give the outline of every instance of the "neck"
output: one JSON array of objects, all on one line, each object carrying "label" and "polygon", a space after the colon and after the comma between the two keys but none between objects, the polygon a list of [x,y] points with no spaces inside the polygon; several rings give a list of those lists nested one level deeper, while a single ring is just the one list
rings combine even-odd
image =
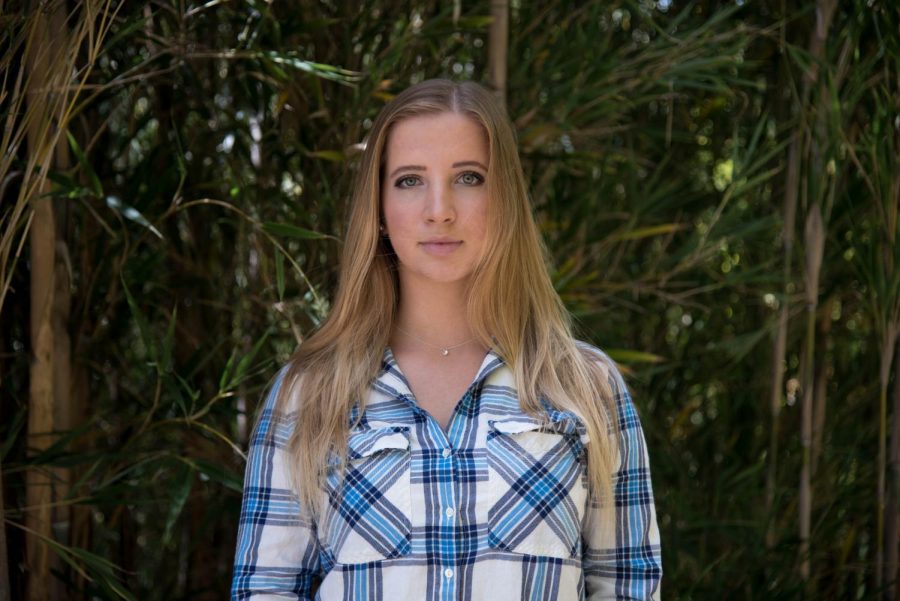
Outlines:
[{"label": "neck", "polygon": [[400,300],[396,325],[408,335],[395,331],[392,337],[392,346],[406,346],[420,343],[409,339],[411,335],[434,345],[448,347],[471,340],[473,336],[466,314],[467,303],[465,282],[441,283],[426,281],[405,282],[401,273]]}]

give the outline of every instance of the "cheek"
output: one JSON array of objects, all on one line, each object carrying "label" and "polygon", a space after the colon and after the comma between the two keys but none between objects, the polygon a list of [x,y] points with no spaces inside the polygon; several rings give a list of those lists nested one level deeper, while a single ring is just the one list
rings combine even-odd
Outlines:
[{"label": "cheek", "polygon": [[398,213],[399,213],[396,201],[391,196],[389,192],[383,191],[381,196],[382,200],[381,205],[382,218],[386,228],[389,230],[396,226],[398,219]]},{"label": "cheek", "polygon": [[382,209],[385,226],[387,233],[395,243],[400,243],[405,239],[410,237],[413,225],[411,216],[408,211],[396,203],[386,199]]},{"label": "cheek", "polygon": [[473,233],[483,238],[487,234],[489,215],[488,213],[487,202],[482,201],[473,207],[468,219],[469,225]]}]

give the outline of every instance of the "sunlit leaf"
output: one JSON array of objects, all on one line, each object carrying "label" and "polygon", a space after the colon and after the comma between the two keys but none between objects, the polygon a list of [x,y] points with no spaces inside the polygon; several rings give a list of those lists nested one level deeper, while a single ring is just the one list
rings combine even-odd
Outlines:
[{"label": "sunlit leaf", "polygon": [[607,348],[603,350],[615,361],[623,363],[660,363],[666,360],[665,358],[657,354],[641,351],[625,349]]},{"label": "sunlit leaf", "polygon": [[631,229],[623,232],[612,237],[613,240],[632,240],[656,236],[666,234],[686,228],[685,224],[675,223],[670,223]]},{"label": "sunlit leaf", "polygon": [[345,161],[346,157],[343,152],[334,150],[321,150],[321,151],[308,152],[308,156],[315,158],[319,158],[339,163]]},{"label": "sunlit leaf", "polygon": [[160,239],[164,238],[159,230],[154,226],[135,208],[123,203],[120,198],[113,196],[108,196],[104,199],[108,207],[122,214],[125,218],[135,222],[145,227]]}]

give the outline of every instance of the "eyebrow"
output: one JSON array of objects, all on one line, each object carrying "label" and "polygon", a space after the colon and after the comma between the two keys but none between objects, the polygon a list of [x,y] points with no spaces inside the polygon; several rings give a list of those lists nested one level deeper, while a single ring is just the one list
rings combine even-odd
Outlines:
[{"label": "eyebrow", "polygon": [[[389,178],[393,178],[398,173],[402,171],[427,171],[427,167],[422,165],[405,165],[396,168],[389,176]],[[478,161],[462,161],[453,163],[452,167],[454,168],[466,166],[475,166],[480,168],[486,172],[488,168]]]}]

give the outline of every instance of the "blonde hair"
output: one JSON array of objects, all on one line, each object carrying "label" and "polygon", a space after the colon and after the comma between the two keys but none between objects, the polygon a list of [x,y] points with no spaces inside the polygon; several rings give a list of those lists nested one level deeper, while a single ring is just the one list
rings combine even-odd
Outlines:
[{"label": "blonde hair", "polygon": [[545,417],[541,399],[560,409],[573,411],[582,418],[591,442],[586,446],[589,480],[594,496],[611,500],[616,410],[605,357],[575,343],[569,316],[553,286],[546,267],[544,249],[531,210],[514,132],[504,109],[491,92],[476,83],[435,79],[424,81],[401,92],[381,110],[369,133],[355,179],[336,296],[327,319],[297,350],[287,365],[276,407],[284,412],[289,407],[298,410],[293,433],[288,443],[289,467],[302,506],[316,513],[321,507],[321,489],[329,456],[333,453],[345,460],[352,407],[362,415],[372,380],[378,375],[397,312],[399,287],[392,248],[379,231],[381,212],[380,194],[384,165],[384,148],[392,125],[411,116],[451,111],[466,115],[483,127],[489,147],[487,246],[470,279],[467,312],[472,330],[484,346],[493,349],[513,371],[521,407],[529,415]]}]

